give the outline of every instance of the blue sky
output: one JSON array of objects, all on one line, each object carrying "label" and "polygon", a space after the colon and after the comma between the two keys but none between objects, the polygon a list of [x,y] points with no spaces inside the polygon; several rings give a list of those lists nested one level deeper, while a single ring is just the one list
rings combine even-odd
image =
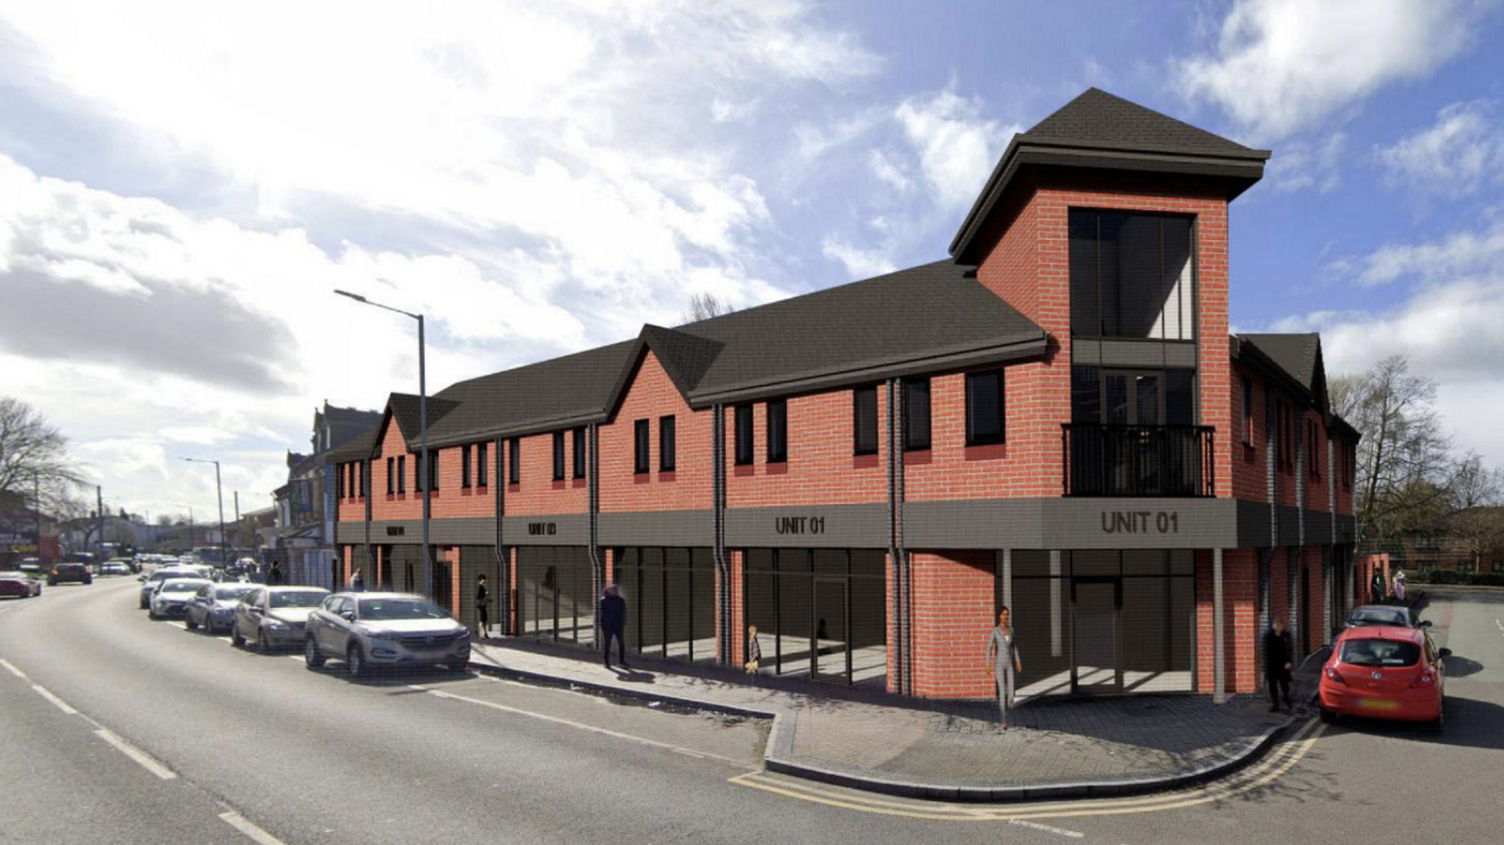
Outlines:
[{"label": "blue sky", "polygon": [[1243,0],[1123,3],[671,2],[448,3],[417,18],[409,4],[178,4],[0,3],[0,392],[26,398],[58,422],[121,505],[157,513],[210,505],[213,484],[174,456],[217,455],[226,461],[226,483],[257,507],[284,478],[283,450],[303,445],[316,403],[379,406],[388,390],[415,388],[409,327],[329,294],[343,286],[431,315],[431,386],[620,339],[646,322],[677,323],[690,293],[709,292],[742,307],[941,258],[958,222],[1009,139],[1092,85],[1273,153],[1267,177],[1232,206],[1233,327],[1242,330],[1322,330],[1329,370],[1355,370],[1397,351],[1441,383],[1440,403],[1458,445],[1504,463],[1504,145],[1504,4],[1496,0]]}]

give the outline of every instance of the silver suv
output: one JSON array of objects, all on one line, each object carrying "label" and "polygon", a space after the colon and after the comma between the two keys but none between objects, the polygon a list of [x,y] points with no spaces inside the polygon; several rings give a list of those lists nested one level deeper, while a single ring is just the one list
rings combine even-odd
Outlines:
[{"label": "silver suv", "polygon": [[305,630],[305,659],[310,669],[321,667],[328,658],[345,660],[351,677],[363,678],[380,666],[427,666],[442,665],[453,671],[465,671],[470,657],[469,631],[433,602],[421,595],[393,593],[340,593],[329,596],[308,618]]}]

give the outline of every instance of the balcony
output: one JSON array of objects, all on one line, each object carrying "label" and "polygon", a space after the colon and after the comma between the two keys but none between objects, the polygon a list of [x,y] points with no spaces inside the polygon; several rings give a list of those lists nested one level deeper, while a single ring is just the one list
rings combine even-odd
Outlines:
[{"label": "balcony", "polygon": [[1072,423],[1062,425],[1062,443],[1064,463],[1063,492],[1065,496],[1142,497],[1210,497],[1215,495],[1213,429],[1209,427],[1164,425],[1148,426]]}]

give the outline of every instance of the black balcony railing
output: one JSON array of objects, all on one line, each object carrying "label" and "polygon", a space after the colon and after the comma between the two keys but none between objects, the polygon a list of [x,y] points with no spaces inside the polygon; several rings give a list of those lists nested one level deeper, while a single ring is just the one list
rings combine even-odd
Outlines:
[{"label": "black balcony railing", "polygon": [[1215,495],[1213,428],[1200,426],[1140,426],[1072,423],[1062,425],[1062,443],[1064,455],[1064,496],[1210,497]]}]

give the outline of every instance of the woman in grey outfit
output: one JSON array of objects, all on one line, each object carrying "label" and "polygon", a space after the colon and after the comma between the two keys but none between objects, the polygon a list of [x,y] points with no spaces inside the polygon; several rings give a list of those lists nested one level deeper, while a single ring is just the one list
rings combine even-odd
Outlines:
[{"label": "woman in grey outfit", "polygon": [[998,691],[1001,714],[1002,728],[1006,730],[1009,723],[1009,711],[1013,704],[1013,698],[1016,687],[1016,673],[1021,673],[1021,663],[1011,627],[1009,609],[1005,606],[999,610],[998,625],[990,632],[986,647],[985,665],[993,672]]}]

